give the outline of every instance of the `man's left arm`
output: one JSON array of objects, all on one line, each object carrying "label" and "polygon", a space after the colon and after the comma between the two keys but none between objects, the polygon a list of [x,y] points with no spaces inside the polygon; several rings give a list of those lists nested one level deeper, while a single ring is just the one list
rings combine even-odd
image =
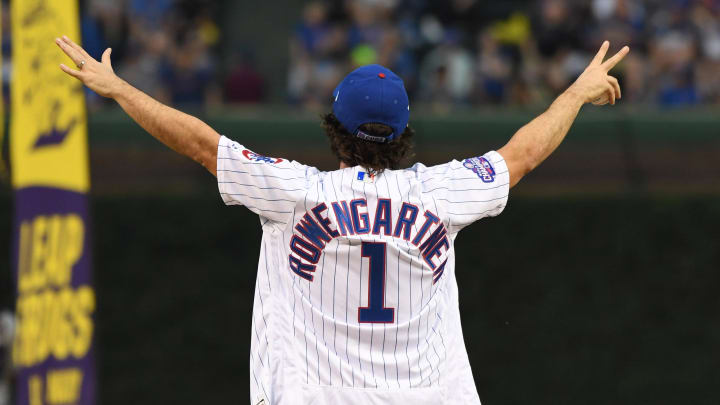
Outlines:
[{"label": "man's left arm", "polygon": [[510,187],[516,185],[522,177],[534,169],[548,157],[560,144],[565,137],[583,105],[591,102],[596,105],[615,104],[615,100],[621,98],[621,91],[617,79],[607,73],[628,54],[630,48],[624,47],[615,55],[603,63],[604,58],[609,47],[609,42],[605,41],[596,56],[577,80],[561,95],[555,100],[548,110],[520,129],[503,148],[497,151],[504,157],[510,176]]}]

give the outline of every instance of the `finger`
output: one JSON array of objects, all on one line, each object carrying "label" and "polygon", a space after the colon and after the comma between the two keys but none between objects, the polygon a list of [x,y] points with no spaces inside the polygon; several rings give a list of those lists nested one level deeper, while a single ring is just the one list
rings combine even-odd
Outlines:
[{"label": "finger", "polygon": [[73,41],[68,37],[64,35],[63,34],[62,40],[67,44],[79,54],[82,58],[86,60],[91,58],[91,56],[80,46]]},{"label": "finger", "polygon": [[615,104],[616,96],[614,87],[609,83],[608,82],[607,89],[607,96],[610,104],[613,105]]},{"label": "finger", "polygon": [[608,103],[608,101],[609,101],[606,93],[602,93],[602,95],[601,95],[592,101],[592,104],[595,105],[604,105]]},{"label": "finger", "polygon": [[613,86],[615,91],[615,95],[617,99],[621,99],[621,88],[617,79],[618,78],[616,78],[612,76],[608,76],[608,80],[612,86]]},{"label": "finger", "polygon": [[107,66],[112,70],[111,56],[112,50],[113,49],[110,48],[106,49],[102,56],[101,60],[103,64]]},{"label": "finger", "polygon": [[602,62],[608,50],[610,45],[609,41],[604,41],[599,50],[591,62],[590,65],[600,65]]},{"label": "finger", "polygon": [[608,71],[610,70],[620,62],[629,52],[630,48],[627,46],[625,46],[617,53],[612,57],[603,63],[602,66]]},{"label": "finger", "polygon": [[74,65],[78,65],[82,59],[80,55],[78,55],[76,51],[67,44],[58,38],[57,40],[56,38],[56,43],[65,54],[76,64]]},{"label": "finger", "polygon": [[62,70],[69,75],[74,77],[80,80],[81,78],[82,73],[80,71],[70,68],[64,64],[60,64],[60,66],[61,70]]}]

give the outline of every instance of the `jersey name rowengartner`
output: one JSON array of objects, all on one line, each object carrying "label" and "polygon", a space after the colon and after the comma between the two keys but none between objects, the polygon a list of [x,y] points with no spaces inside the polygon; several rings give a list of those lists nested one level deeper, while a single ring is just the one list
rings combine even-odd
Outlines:
[{"label": "jersey name rowengartner", "polygon": [[[291,253],[288,259],[291,270],[304,279],[312,282],[316,266],[326,245],[335,238],[342,236],[367,234],[391,236],[409,241],[421,251],[424,260],[436,274],[435,283],[439,278],[445,265],[445,261],[440,262],[443,254],[447,252],[449,245],[445,225],[440,223],[440,218],[429,210],[425,211],[423,224],[419,228],[415,227],[420,208],[404,201],[397,219],[393,221],[391,199],[379,199],[372,223],[366,199],[356,199],[349,202],[345,201],[332,202],[331,207],[336,219],[336,230],[331,227],[331,219],[327,216],[328,206],[323,202],[305,213],[295,228],[295,232],[290,242]],[[418,230],[413,234],[413,228]],[[432,232],[429,230],[436,225]]]}]

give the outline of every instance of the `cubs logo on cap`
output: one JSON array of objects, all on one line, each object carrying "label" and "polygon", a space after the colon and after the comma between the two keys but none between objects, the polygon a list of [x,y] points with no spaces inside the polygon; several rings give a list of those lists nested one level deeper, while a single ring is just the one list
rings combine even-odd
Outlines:
[{"label": "cubs logo on cap", "polygon": [[[407,126],[409,119],[409,100],[402,79],[390,70],[380,65],[367,65],[357,69],[344,78],[334,91],[333,113],[348,132],[364,140],[382,143],[389,142],[401,135]],[[375,123],[386,125],[392,129],[393,133],[386,137],[380,137],[367,134],[359,130],[360,125]]]}]

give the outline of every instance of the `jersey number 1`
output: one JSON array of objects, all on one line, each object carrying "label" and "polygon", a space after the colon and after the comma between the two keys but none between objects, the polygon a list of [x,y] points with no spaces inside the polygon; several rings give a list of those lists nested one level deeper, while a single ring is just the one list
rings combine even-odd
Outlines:
[{"label": "jersey number 1", "polygon": [[394,323],[394,308],[388,308],[384,307],[386,274],[386,243],[380,242],[362,242],[362,257],[369,258],[368,307],[358,307],[358,319],[359,323]]}]

